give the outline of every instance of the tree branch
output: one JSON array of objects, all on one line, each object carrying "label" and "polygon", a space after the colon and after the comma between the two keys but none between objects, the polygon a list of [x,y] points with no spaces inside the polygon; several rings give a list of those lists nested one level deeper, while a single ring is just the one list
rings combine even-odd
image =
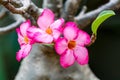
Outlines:
[{"label": "tree branch", "polygon": [[26,11],[29,15],[30,13],[30,17],[31,15],[36,21],[37,19],[42,12],[44,10],[40,8],[38,8],[32,1],[29,7]]},{"label": "tree branch", "polygon": [[82,16],[80,15],[76,16],[74,19],[75,22],[80,25],[80,28],[84,28],[86,26],[95,19],[100,12],[104,10],[110,9],[114,9],[113,10],[120,7],[120,0],[110,0],[109,2],[102,6],[97,9],[94,10],[84,14]]},{"label": "tree branch", "polygon": [[83,16],[87,10],[87,6],[83,6],[82,9],[78,15],[79,16]]},{"label": "tree branch", "polygon": [[67,22],[68,20],[71,21],[69,20],[73,21],[74,19],[74,17],[79,7],[82,0],[67,0],[65,3],[62,13],[62,16]]},{"label": "tree branch", "polygon": [[23,5],[20,0],[8,0],[9,2],[10,3],[14,5],[15,6],[17,6],[22,7]]},{"label": "tree branch", "polygon": [[[8,10],[12,11],[12,13],[21,14],[26,10],[27,10],[27,9],[30,5],[30,0],[20,0],[22,1],[18,0],[19,1],[13,0],[1,0],[0,3],[5,6]],[[14,4],[15,3],[19,5],[23,4],[20,8],[15,8],[15,6],[11,4]],[[21,3],[22,4],[20,4],[20,3]]]},{"label": "tree branch", "polygon": [[9,32],[13,30],[21,24],[24,20],[22,17],[23,16],[17,15],[13,14],[15,15],[11,14],[16,21],[13,23],[7,26],[3,27],[0,28],[0,34],[3,34]]},{"label": "tree branch", "polygon": [[[36,5],[35,6],[33,2],[30,1],[32,0],[6,0],[8,1],[4,0],[0,0],[0,4],[2,4],[4,6],[10,11],[15,14],[21,14],[24,18],[34,20],[32,21],[37,20],[38,17],[42,11],[43,10],[39,9]],[[22,4],[23,6],[19,8],[17,8],[12,4],[18,4],[20,7],[21,5]],[[21,4],[20,4],[18,3],[22,3]]]},{"label": "tree branch", "polygon": [[49,8],[50,9],[55,13],[56,17],[59,17],[60,15],[63,4],[63,0],[42,0],[44,1],[43,4],[43,8]]}]

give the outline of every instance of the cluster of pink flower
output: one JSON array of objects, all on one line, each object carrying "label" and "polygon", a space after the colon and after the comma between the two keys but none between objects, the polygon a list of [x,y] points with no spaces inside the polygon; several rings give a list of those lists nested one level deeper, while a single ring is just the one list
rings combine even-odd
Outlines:
[{"label": "cluster of pink flower", "polygon": [[40,16],[39,17],[37,21],[38,27],[31,25],[30,19],[20,25],[20,26],[21,27],[16,29],[18,36],[18,40],[21,49],[17,52],[16,58],[19,62],[22,58],[25,58],[30,52],[33,44],[36,43],[53,44],[54,42],[54,46],[56,51],[60,56],[60,63],[62,67],[66,68],[72,65],[76,60],[79,64],[83,65],[88,63],[88,51],[85,46],[86,45],[90,43],[90,36],[85,32],[79,29],[78,28],[76,24],[77,23],[72,22],[68,22],[64,24],[64,20],[63,18],[57,19],[59,20],[54,21],[54,14],[51,10],[47,9],[44,9],[44,10]]}]

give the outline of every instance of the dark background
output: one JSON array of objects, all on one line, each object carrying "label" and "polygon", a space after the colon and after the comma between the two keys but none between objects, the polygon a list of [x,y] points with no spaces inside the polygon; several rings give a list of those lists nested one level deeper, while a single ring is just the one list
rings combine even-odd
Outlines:
[{"label": "dark background", "polygon": [[[92,70],[96,75],[97,76],[102,80],[120,80],[120,9],[117,9],[116,11],[115,9],[116,15],[108,19],[102,24],[101,25],[98,30],[97,40],[96,41],[92,46],[88,47],[89,51],[89,53],[90,59],[89,64]],[[15,30],[13,31],[3,35],[0,35],[0,80],[13,80],[17,72],[20,65],[20,63],[16,61],[15,56],[16,56],[16,52],[19,50],[19,46],[17,40],[17,35],[15,31]],[[109,1],[107,0],[83,0],[82,5],[87,5],[88,9],[88,11],[93,10],[97,8],[103,4],[104,4]],[[8,25],[14,21],[10,15],[8,14],[6,14],[6,16],[4,18],[0,19],[0,26]],[[33,0],[37,5],[37,6],[41,7],[41,1],[43,0]],[[92,33],[91,30],[91,23],[85,30],[90,34]]]}]

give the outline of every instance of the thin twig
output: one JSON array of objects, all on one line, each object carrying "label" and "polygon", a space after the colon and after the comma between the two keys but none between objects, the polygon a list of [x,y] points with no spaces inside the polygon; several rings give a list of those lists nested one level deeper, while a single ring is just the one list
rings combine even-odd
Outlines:
[{"label": "thin twig", "polygon": [[109,2],[102,6],[94,10],[82,15],[83,16],[79,15],[74,18],[75,22],[79,24],[80,26],[80,28],[84,28],[86,26],[96,18],[96,17],[101,11],[109,9],[113,9],[113,10],[119,7],[120,7],[120,0],[110,0]]},{"label": "thin twig", "polygon": [[67,21],[69,20],[73,21],[74,19],[74,17],[79,7],[82,0],[67,0],[65,3],[62,13],[62,17]]},{"label": "thin twig", "polygon": [[24,10],[20,10],[14,7],[12,4],[8,3],[7,4],[3,4],[7,9],[13,13],[18,14],[23,14],[24,12]]},{"label": "thin twig", "polygon": [[95,34],[92,34],[91,37],[91,42],[86,46],[90,46],[96,41],[97,37]]},{"label": "thin twig", "polygon": [[83,6],[82,9],[78,15],[79,16],[83,16],[87,10],[87,6]]}]

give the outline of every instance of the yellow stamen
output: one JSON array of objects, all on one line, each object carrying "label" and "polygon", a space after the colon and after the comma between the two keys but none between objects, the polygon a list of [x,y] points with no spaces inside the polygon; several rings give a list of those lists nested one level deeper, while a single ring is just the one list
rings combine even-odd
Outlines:
[{"label": "yellow stamen", "polygon": [[26,37],[25,35],[24,40],[26,43],[27,45],[29,42],[29,40],[27,36]]},{"label": "yellow stamen", "polygon": [[51,34],[52,34],[52,30],[49,26],[46,30],[46,33]]},{"label": "yellow stamen", "polygon": [[71,49],[75,48],[76,44],[76,42],[72,40],[70,42],[69,40],[68,47],[70,49]]}]

